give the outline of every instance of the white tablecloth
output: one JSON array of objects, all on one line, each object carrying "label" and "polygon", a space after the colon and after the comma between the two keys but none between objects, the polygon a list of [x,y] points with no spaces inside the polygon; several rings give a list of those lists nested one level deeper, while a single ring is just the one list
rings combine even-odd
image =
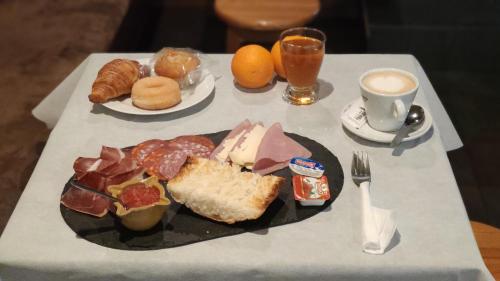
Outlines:
[{"label": "white tablecloth", "polygon": [[[422,67],[416,59],[414,59],[415,70],[414,74],[418,77],[421,89],[421,94],[426,96],[429,104],[428,110],[430,111],[434,119],[434,125],[440,129],[440,137],[443,143],[445,150],[449,151],[457,149],[463,146],[462,142],[439,98],[432,86]],[[90,58],[87,58],[33,110],[33,115],[40,120],[46,123],[49,128],[53,128],[57,122],[80,78]],[[216,61],[229,59],[228,55],[210,55]],[[229,69],[220,69],[220,75],[230,75]],[[367,59],[378,57],[385,57],[388,55],[363,55],[370,57]],[[139,57],[144,57],[142,53]],[[332,67],[327,65],[322,67]]]},{"label": "white tablecloth", "polygon": [[[146,55],[100,54],[90,56],[77,85],[49,139],[29,182],[0,240],[0,279],[9,280],[302,280],[493,280],[483,263],[475,242],[464,207],[437,128],[418,140],[405,144],[402,153],[396,157],[388,146],[365,141],[346,133],[340,122],[339,113],[345,104],[359,95],[357,79],[361,73],[370,68],[382,66],[397,67],[417,73],[414,57],[405,55],[351,55],[327,56],[320,74],[322,100],[315,105],[304,107],[291,106],[283,102],[280,96],[286,84],[279,82],[269,92],[258,94],[243,93],[233,87],[229,71],[230,57],[226,55],[213,56],[219,62],[210,68],[216,76],[223,75],[217,80],[215,92],[199,105],[185,111],[156,117],[139,117],[116,113],[89,103],[87,97],[98,69],[113,57],[139,58]],[[231,128],[245,118],[266,123],[281,122],[286,130],[307,136],[323,144],[339,158],[345,174],[343,190],[335,202],[326,211],[304,221],[257,232],[231,236],[175,248],[151,251],[124,251],[105,248],[78,238],[62,219],[59,209],[59,197],[64,184],[72,174],[72,163],[77,156],[95,156],[102,144],[119,147],[129,146],[150,138],[169,138],[182,134],[208,133]],[[372,199],[377,206],[395,209],[397,213],[398,231],[397,237],[386,254],[379,256],[365,254],[361,250],[359,192],[349,177],[352,150],[366,150],[370,155],[373,178]],[[417,102],[429,108],[428,100],[421,90],[417,96]]]}]

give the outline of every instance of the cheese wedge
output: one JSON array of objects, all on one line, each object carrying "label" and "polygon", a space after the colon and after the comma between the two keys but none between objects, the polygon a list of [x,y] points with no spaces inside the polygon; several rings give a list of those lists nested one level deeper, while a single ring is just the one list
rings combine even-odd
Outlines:
[{"label": "cheese wedge", "polygon": [[222,162],[226,161],[229,156],[230,151],[231,151],[241,137],[244,135],[245,131],[242,131],[234,137],[225,139],[221,144],[223,148],[220,152],[215,155],[214,158],[219,161]]},{"label": "cheese wedge", "polygon": [[268,129],[260,124],[255,124],[252,129],[244,134],[243,137],[244,140],[229,153],[229,157],[233,163],[245,167],[251,170],[255,162],[257,152],[262,139]]}]

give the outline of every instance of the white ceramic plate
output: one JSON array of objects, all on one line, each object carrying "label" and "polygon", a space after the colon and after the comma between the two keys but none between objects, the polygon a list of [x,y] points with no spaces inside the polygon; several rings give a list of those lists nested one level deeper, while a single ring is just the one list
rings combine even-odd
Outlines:
[{"label": "white ceramic plate", "polygon": [[[344,118],[341,118],[343,126],[349,131],[358,136],[364,139],[376,142],[385,143],[390,143],[396,135],[396,132],[386,132],[378,131],[370,127],[367,123],[359,128],[357,128],[350,123],[345,121]],[[418,138],[424,135],[432,126],[432,117],[429,110],[424,108],[425,114],[425,120],[421,127],[415,131],[409,133],[409,135],[402,140],[403,142],[413,140]],[[347,104],[343,109],[341,114],[343,114],[352,106],[358,105],[363,102],[360,97]]]},{"label": "white ceramic plate", "polygon": [[[137,115],[156,115],[170,113],[182,110],[194,106],[209,96],[215,86],[215,80],[213,75],[207,70],[203,69],[200,82],[197,85],[181,90],[181,102],[175,106],[170,108],[159,110],[147,110],[139,108],[133,105],[130,95],[124,98],[114,99],[102,104],[104,106],[112,110],[123,113]],[[141,64],[149,64],[149,59],[138,59]],[[155,76],[156,75],[152,69],[150,75]]]}]

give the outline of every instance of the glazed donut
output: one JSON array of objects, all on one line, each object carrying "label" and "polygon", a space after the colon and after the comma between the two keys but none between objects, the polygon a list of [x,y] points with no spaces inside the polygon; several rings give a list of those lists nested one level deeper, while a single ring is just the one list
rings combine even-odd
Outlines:
[{"label": "glazed donut", "polygon": [[165,109],[173,106],[177,104],[181,101],[181,95],[179,85],[175,80],[166,77],[157,76],[153,77],[148,77],[138,80],[133,86],[131,92],[131,96],[133,104],[138,107],[144,109],[152,110]]},{"label": "glazed donut", "polygon": [[186,75],[193,71],[197,69],[200,64],[200,60],[196,54],[186,51],[177,50],[166,48],[156,61],[154,68],[157,75],[168,77],[179,81],[184,79]]}]

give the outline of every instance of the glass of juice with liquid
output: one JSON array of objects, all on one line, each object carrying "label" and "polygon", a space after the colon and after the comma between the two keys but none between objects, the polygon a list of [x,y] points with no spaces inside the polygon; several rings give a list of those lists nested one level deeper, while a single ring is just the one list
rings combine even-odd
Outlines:
[{"label": "glass of juice with liquid", "polygon": [[280,38],[282,62],[288,82],[288,86],[283,94],[283,99],[289,103],[297,105],[305,105],[315,103],[318,99],[317,86],[316,84],[319,71],[321,66],[325,51],[325,46],[326,36],[322,31],[312,28],[299,27],[286,30],[280,34]]}]

